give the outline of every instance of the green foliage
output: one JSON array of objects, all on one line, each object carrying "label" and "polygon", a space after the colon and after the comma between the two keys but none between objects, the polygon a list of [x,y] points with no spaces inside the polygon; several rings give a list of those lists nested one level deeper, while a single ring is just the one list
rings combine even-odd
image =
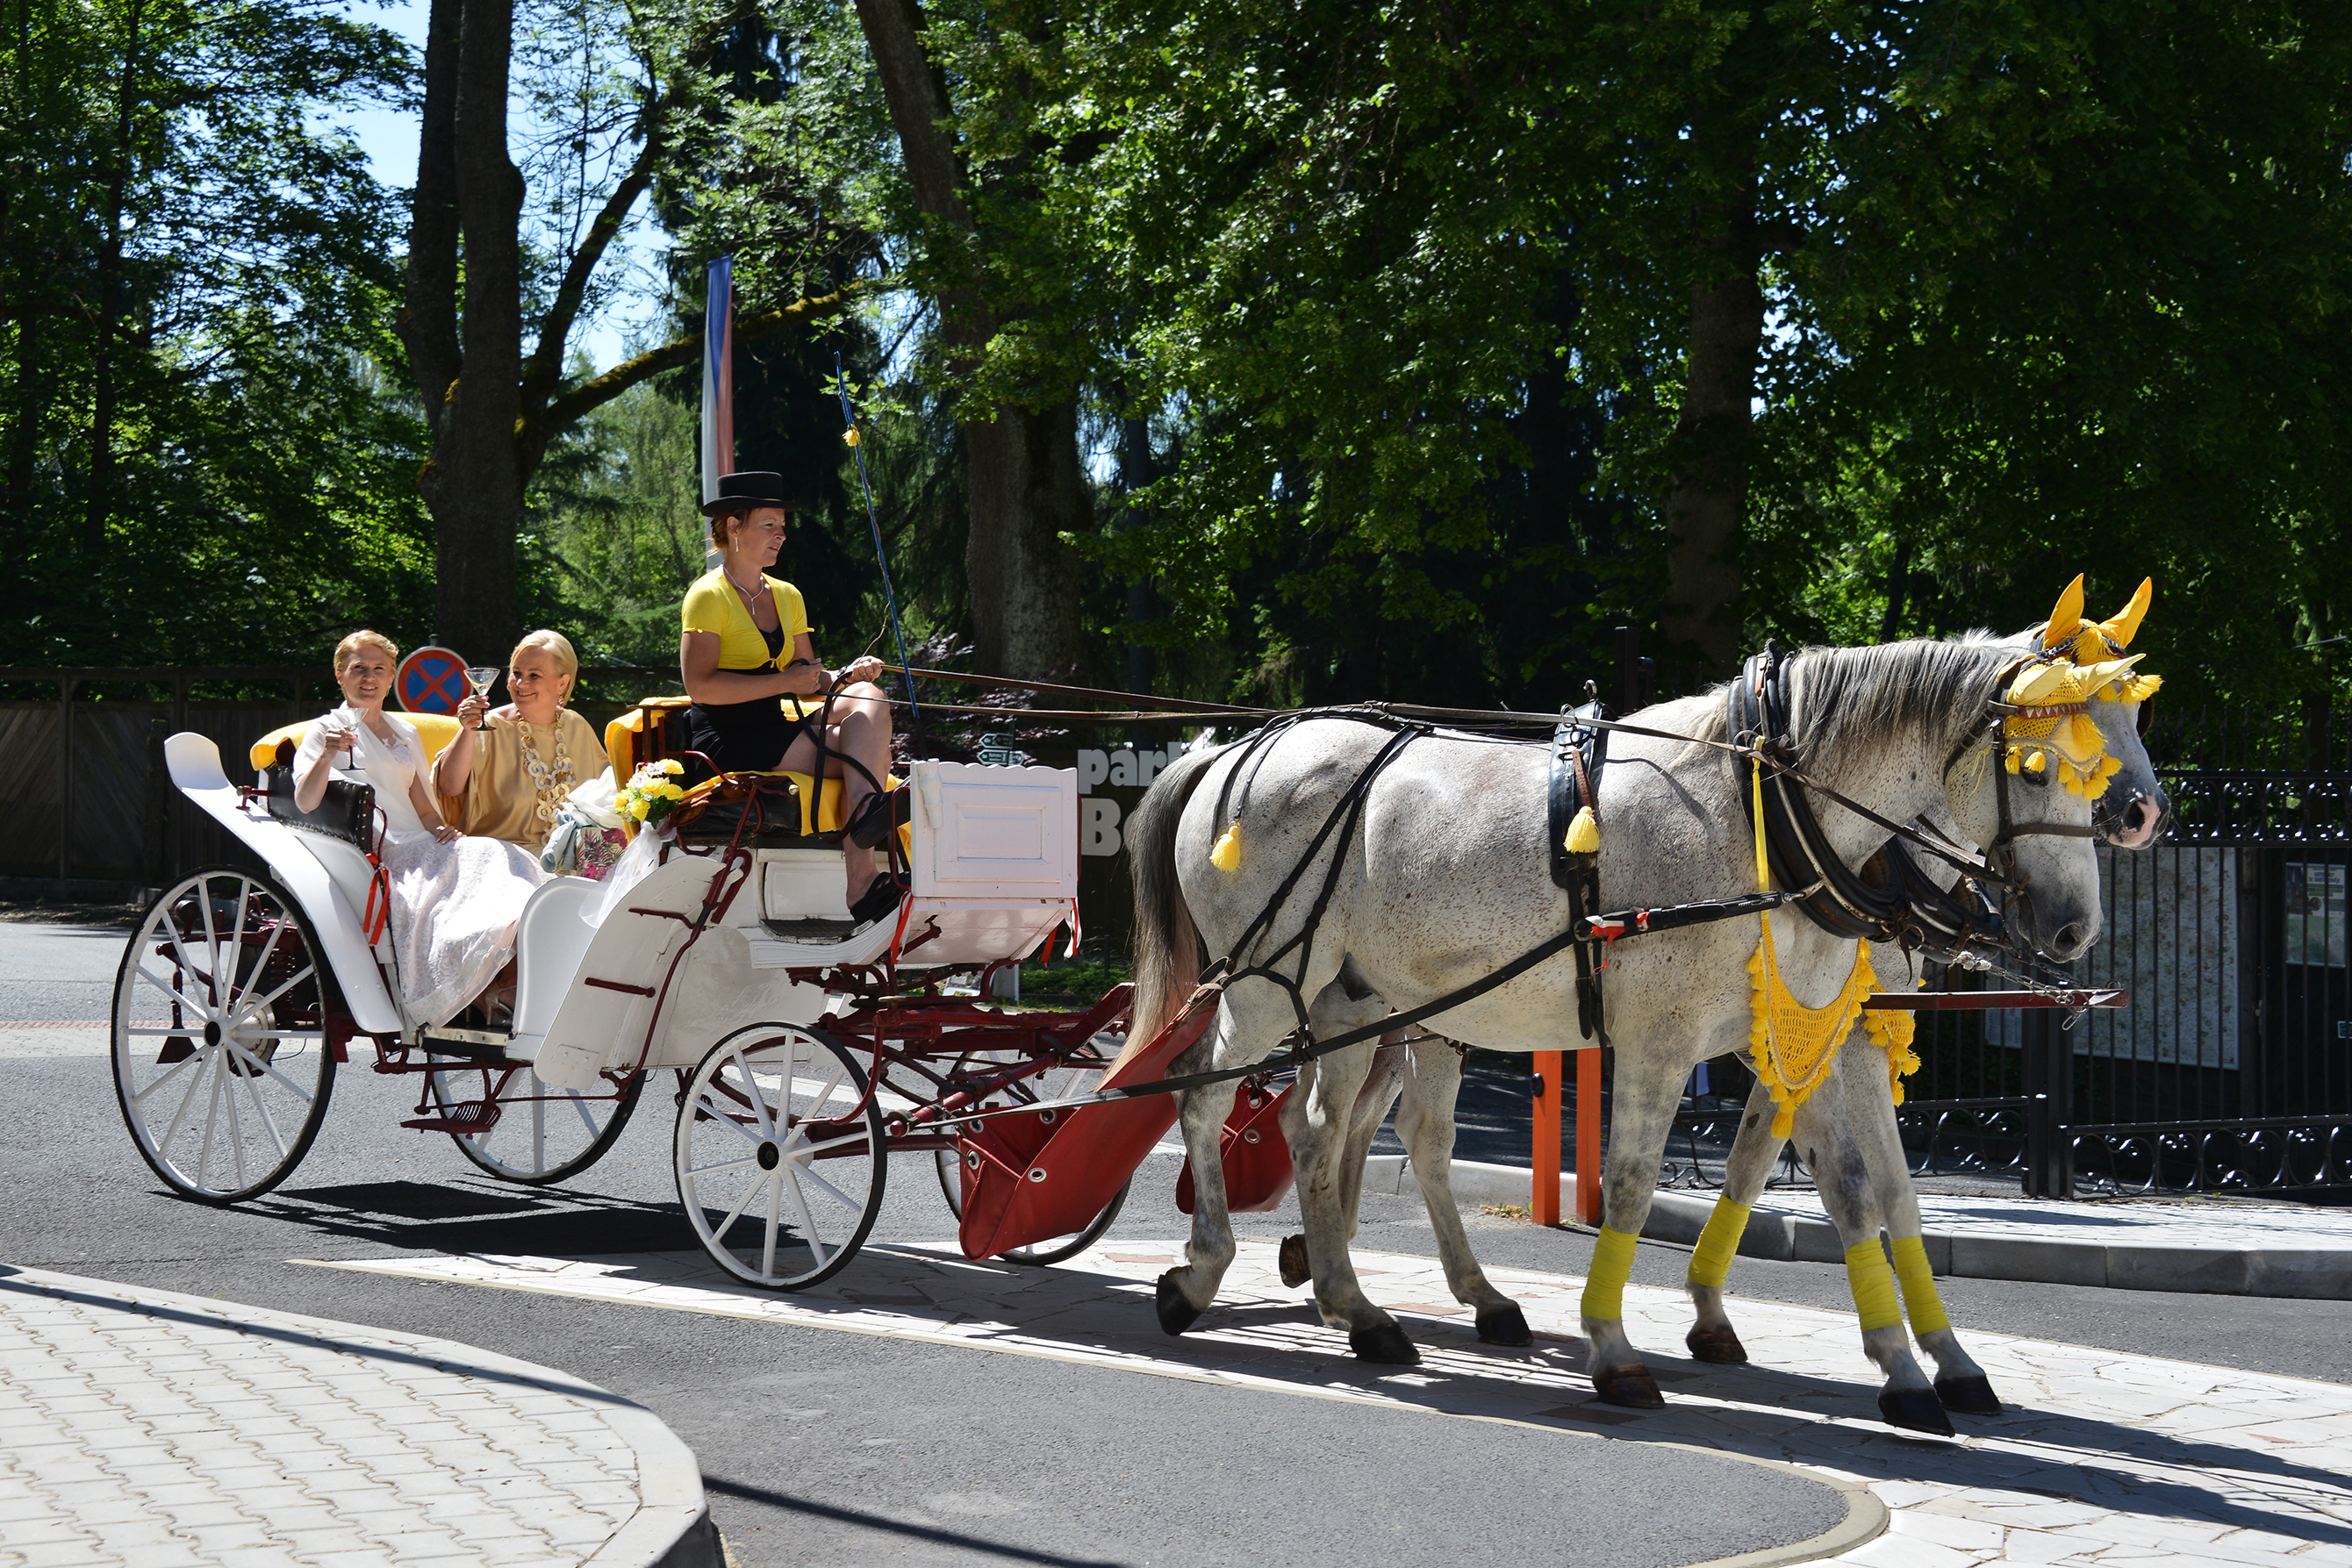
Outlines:
[{"label": "green foliage", "polygon": [[364,101],[398,100],[405,89],[405,50],[391,35],[299,0],[16,0],[0,39],[0,162],[8,175],[0,221],[0,423],[5,428],[5,569],[16,595],[0,628],[0,658],[11,663],[245,663],[318,659],[322,642],[361,621],[421,626],[431,545],[412,494],[416,424],[389,376],[392,217],[356,147],[317,120]]}]

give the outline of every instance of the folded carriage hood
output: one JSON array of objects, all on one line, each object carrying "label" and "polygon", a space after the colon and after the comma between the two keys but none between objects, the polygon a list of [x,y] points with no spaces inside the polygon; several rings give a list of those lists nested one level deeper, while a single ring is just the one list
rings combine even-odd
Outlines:
[{"label": "folded carriage hood", "polygon": [[261,812],[246,810],[223,768],[217,745],[203,735],[184,731],[168,737],[163,750],[172,783],[257,855],[307,915],[358,1030],[366,1034],[397,1039],[404,1027],[372,955],[362,920],[299,833]]}]

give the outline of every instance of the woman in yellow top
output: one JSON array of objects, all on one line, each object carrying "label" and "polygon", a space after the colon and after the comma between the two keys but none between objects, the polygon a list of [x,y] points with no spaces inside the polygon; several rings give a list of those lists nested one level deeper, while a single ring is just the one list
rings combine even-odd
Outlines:
[{"label": "woman in yellow top", "polygon": [[904,791],[878,792],[891,760],[891,726],[887,698],[874,682],[884,665],[869,655],[832,672],[818,660],[802,596],[791,584],[767,575],[784,540],[790,509],[779,473],[753,472],[721,476],[719,497],[704,506],[719,565],[689,586],[682,606],[680,666],[690,705],[686,714],[689,747],[707,755],[722,771],[815,771],[818,714],[793,718],[782,712],[782,697],[834,695],[825,743],[825,776],[843,779],[848,827],[844,836],[847,900],[853,919],[865,925],[894,912],[906,891],[897,878],[877,871],[872,850],[905,817]]},{"label": "woman in yellow top", "polygon": [[459,733],[435,760],[432,772],[435,792],[463,809],[457,823],[466,833],[515,842],[536,853],[544,846],[559,810],[575,785],[605,772],[610,762],[593,725],[563,706],[577,678],[578,658],[571,643],[559,632],[543,629],[526,635],[512,652],[507,674],[511,703],[491,710],[479,695],[468,695],[458,706]]}]

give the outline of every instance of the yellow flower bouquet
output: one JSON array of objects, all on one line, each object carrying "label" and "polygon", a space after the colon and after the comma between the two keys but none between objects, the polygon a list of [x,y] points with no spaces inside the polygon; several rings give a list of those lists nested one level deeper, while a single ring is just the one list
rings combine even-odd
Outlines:
[{"label": "yellow flower bouquet", "polygon": [[626,821],[639,826],[653,826],[667,818],[683,798],[686,790],[674,779],[683,771],[682,764],[671,758],[642,764],[616,796],[614,809]]}]

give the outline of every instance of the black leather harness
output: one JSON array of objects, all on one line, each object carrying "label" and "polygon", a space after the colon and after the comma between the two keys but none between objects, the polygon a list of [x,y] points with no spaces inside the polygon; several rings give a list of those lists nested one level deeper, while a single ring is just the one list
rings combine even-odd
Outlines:
[{"label": "black leather harness", "polygon": [[[1551,879],[1569,894],[1570,931],[1581,929],[1601,904],[1596,854],[1571,853],[1565,840],[1580,810],[1590,804],[1598,815],[1597,780],[1606,762],[1608,731],[1588,721],[1608,719],[1607,708],[1596,699],[1573,709],[1566,708],[1551,744],[1548,793],[1548,827]],[[1575,943],[1579,1024],[1582,1038],[1606,1040],[1592,940],[1581,939]]]}]

